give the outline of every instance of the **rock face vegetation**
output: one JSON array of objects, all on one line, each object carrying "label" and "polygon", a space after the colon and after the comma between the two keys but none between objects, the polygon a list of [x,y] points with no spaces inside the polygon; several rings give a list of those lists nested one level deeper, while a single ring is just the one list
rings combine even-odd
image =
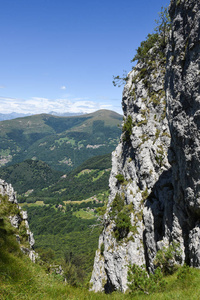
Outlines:
[{"label": "rock face vegetation", "polygon": [[35,262],[37,255],[33,249],[35,241],[33,237],[33,233],[30,231],[29,226],[27,212],[22,210],[19,206],[16,197],[16,195],[11,185],[6,183],[5,181],[0,179],[0,237],[1,247],[5,249],[9,252],[15,252],[16,247],[12,241],[17,241],[20,246],[21,251],[29,256],[32,261]]},{"label": "rock face vegetation", "polygon": [[126,291],[129,283],[127,277],[130,278],[130,266],[143,266],[150,274],[155,272],[158,265],[165,272],[171,273],[176,264],[186,264],[196,267],[200,267],[200,225],[199,221],[200,207],[200,186],[199,182],[200,166],[199,156],[200,96],[200,57],[199,53],[200,27],[200,2],[193,0],[172,0],[169,9],[171,22],[159,23],[157,33],[148,36],[146,41],[138,48],[136,58],[137,64],[125,79],[126,83],[124,89],[122,103],[124,114],[121,139],[112,156],[112,169],[109,183],[110,189],[110,195],[103,223],[103,231],[99,238],[99,248],[96,253],[91,281],[91,290],[111,292],[115,290]]}]

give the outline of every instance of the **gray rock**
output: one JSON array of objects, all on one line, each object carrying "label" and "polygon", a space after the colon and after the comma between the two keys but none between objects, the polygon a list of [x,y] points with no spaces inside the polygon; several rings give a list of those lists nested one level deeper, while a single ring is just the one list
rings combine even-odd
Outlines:
[{"label": "gray rock", "polygon": [[16,228],[19,228],[19,224],[20,225],[22,220],[20,216],[18,215],[13,215],[15,216],[11,216],[9,217],[11,225]]},{"label": "gray rock", "polygon": [[33,233],[28,230],[27,229],[28,239],[29,243],[31,248],[32,249],[35,243],[34,236],[33,238]]},{"label": "gray rock", "polygon": [[21,212],[22,216],[23,221],[24,220],[27,220],[28,218],[28,216],[27,211],[22,210]]},{"label": "gray rock", "polygon": [[[109,182],[110,190],[110,195],[108,203],[107,211],[104,218],[104,229],[100,238],[99,247],[96,254],[91,282],[91,290],[98,291],[106,290],[108,292],[115,290],[119,290],[125,292],[127,288],[127,279],[128,265],[134,263],[140,265],[146,264],[149,269],[153,271],[153,263],[157,250],[157,241],[160,237],[159,232],[160,228],[155,230],[155,223],[160,227],[164,222],[160,216],[163,210],[156,194],[158,194],[164,191],[163,201],[171,195],[167,185],[172,173],[168,171],[170,167],[167,156],[167,151],[170,144],[170,137],[168,125],[165,114],[166,107],[164,89],[164,66],[162,62],[154,66],[153,74],[149,71],[150,76],[146,75],[150,88],[145,85],[144,78],[138,79],[141,71],[148,66],[144,63],[139,62],[133,71],[128,74],[128,81],[124,89],[122,103],[124,114],[124,128],[128,119],[132,118],[132,133],[128,137],[124,131],[121,137],[120,143],[112,155],[112,168]],[[112,211],[112,204],[117,193],[120,195],[124,202],[125,208],[130,209],[129,216],[133,230],[126,236],[118,241],[115,236],[116,224],[116,218],[113,219],[109,216]],[[124,179],[124,183],[119,183],[115,176],[122,173]],[[100,251],[101,243],[104,243],[104,252],[100,256]],[[151,203],[152,197],[154,197],[153,206]],[[168,172],[165,177],[161,174]]]},{"label": "gray rock", "polygon": [[200,253],[198,250],[200,239],[199,231],[200,203],[200,134],[199,128],[200,122],[200,114],[199,116],[200,106],[199,96],[200,90],[200,82],[199,78],[200,72],[200,53],[199,49],[200,31],[200,2],[192,0],[186,1],[181,0],[177,5],[177,1],[171,1],[170,10],[170,15],[173,21],[168,52],[166,79],[167,108],[169,124],[171,135],[171,141],[169,157],[172,168],[172,181],[174,192],[174,214],[175,214],[172,231],[172,236],[180,243],[183,252],[182,259],[190,262],[192,266],[200,267]]},{"label": "gray rock", "polygon": [[17,211],[17,214],[12,214],[9,216],[7,216],[10,220],[11,225],[17,229],[19,229],[17,235],[16,233],[16,238],[19,243],[19,245],[22,239],[20,235],[20,226],[24,226],[27,230],[27,241],[29,245],[29,249],[22,246],[21,247],[22,252],[28,255],[34,263],[38,255],[33,249],[33,248],[35,241],[33,235],[33,234],[29,229],[28,219],[28,215],[27,212],[22,210],[19,206],[17,201],[16,194],[11,184],[6,183],[5,181],[0,179],[0,194],[3,196],[8,196],[8,201],[12,203],[10,204],[13,205],[14,210]]},{"label": "gray rock", "polygon": [[17,204],[16,193],[15,193],[13,188],[11,184],[6,183],[4,180],[0,179],[0,194],[4,196],[7,195],[10,202],[15,203]]}]

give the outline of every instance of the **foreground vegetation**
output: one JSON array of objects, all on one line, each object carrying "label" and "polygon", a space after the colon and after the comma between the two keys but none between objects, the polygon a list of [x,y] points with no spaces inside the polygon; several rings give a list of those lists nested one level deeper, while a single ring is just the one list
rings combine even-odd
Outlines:
[{"label": "foreground vegetation", "polygon": [[[24,235],[22,228],[16,229],[10,225],[9,216],[18,213],[14,204],[8,203],[7,197],[0,197],[0,299],[4,300],[17,299],[81,299],[89,299],[93,300],[113,299],[117,300],[130,299],[160,299],[199,299],[200,289],[200,270],[187,267],[188,266],[179,267],[172,275],[164,276],[162,285],[156,283],[161,280],[151,277],[149,279],[141,269],[133,267],[130,271],[135,273],[129,274],[130,280],[135,279],[135,283],[130,285],[130,291],[125,294],[117,292],[107,295],[103,293],[94,293],[88,291],[89,284],[85,285],[81,284],[77,287],[70,285],[70,281],[73,276],[72,270],[69,266],[73,261],[73,256],[71,256],[71,262],[68,260],[68,269],[64,269],[64,276],[58,274],[51,268],[47,268],[48,262],[44,254],[39,258],[35,264],[30,261],[30,259],[21,252],[20,247],[16,239],[16,234],[20,234]],[[170,257],[174,249],[170,249],[159,255],[158,260],[162,261],[162,265],[167,266],[164,262]],[[154,289],[147,283],[154,284]]]},{"label": "foreground vegetation", "polygon": [[2,248],[2,240],[1,240],[0,263],[0,299],[79,299],[92,299],[96,300],[105,299],[113,299],[117,300],[124,299],[152,299],[156,300],[169,299],[199,299],[200,289],[200,270],[196,269],[190,269],[190,272],[186,273],[183,272],[183,276],[176,276],[181,273],[178,270],[176,273],[165,278],[166,284],[165,288],[162,292],[156,293],[156,292],[149,295],[142,293],[136,295],[132,294],[124,294],[117,292],[107,295],[100,293],[94,294],[96,293],[89,292],[87,288],[80,287],[78,288],[72,287],[63,281],[63,278],[59,275],[53,274],[47,274],[41,265],[31,263],[29,259],[23,255],[14,241],[12,236],[8,236]]}]

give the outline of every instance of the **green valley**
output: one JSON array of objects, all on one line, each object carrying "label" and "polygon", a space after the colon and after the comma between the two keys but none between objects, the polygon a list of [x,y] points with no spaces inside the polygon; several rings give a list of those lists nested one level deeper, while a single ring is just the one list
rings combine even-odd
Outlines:
[{"label": "green valley", "polygon": [[28,211],[30,229],[34,234],[36,251],[46,260],[46,264],[55,263],[64,264],[65,268],[69,268],[69,256],[71,269],[70,273],[73,278],[73,282],[69,280],[70,283],[75,285],[86,284],[91,276],[95,252],[98,246],[98,239],[101,228],[101,219],[98,212],[102,210],[107,201],[109,193],[108,184],[111,167],[111,153],[93,157],[87,160],[75,169],[65,175],[63,172],[53,170],[44,162],[30,159],[17,164],[0,168],[0,177],[13,185],[18,195],[18,201],[23,208]]},{"label": "green valley", "polygon": [[23,208],[28,211],[30,229],[34,234],[36,250],[44,261],[44,268],[48,269],[49,264],[61,264],[69,273],[68,282],[72,285],[84,285],[88,283],[92,270],[95,252],[98,246],[98,239],[101,228],[101,215],[108,200],[109,190],[108,186],[111,167],[111,151],[115,148],[121,131],[120,124],[122,120],[121,116],[113,112],[103,110],[92,114],[73,117],[56,117],[49,115],[39,115],[0,122],[1,132],[1,162],[5,165],[0,168],[0,178],[11,184],[17,193],[18,201]]}]

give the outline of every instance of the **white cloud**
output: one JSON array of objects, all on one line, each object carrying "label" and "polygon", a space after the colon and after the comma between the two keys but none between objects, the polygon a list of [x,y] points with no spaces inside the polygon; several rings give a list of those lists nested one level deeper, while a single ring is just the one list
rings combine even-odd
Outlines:
[{"label": "white cloud", "polygon": [[66,86],[61,86],[60,90],[61,89],[62,90],[66,90]]},{"label": "white cloud", "polygon": [[5,87],[6,86],[0,85],[0,89],[4,89]]},{"label": "white cloud", "polygon": [[9,113],[14,112],[28,114],[35,114],[48,113],[52,111],[59,113],[69,112],[74,113],[91,113],[97,110],[102,109],[108,109],[117,111],[121,113],[117,106],[116,107],[107,101],[100,101],[102,100],[96,101],[91,101],[87,98],[74,98],[67,95],[65,98],[51,99],[40,97],[32,97],[29,99],[24,99],[5,97],[0,97],[0,101],[1,113]]}]

